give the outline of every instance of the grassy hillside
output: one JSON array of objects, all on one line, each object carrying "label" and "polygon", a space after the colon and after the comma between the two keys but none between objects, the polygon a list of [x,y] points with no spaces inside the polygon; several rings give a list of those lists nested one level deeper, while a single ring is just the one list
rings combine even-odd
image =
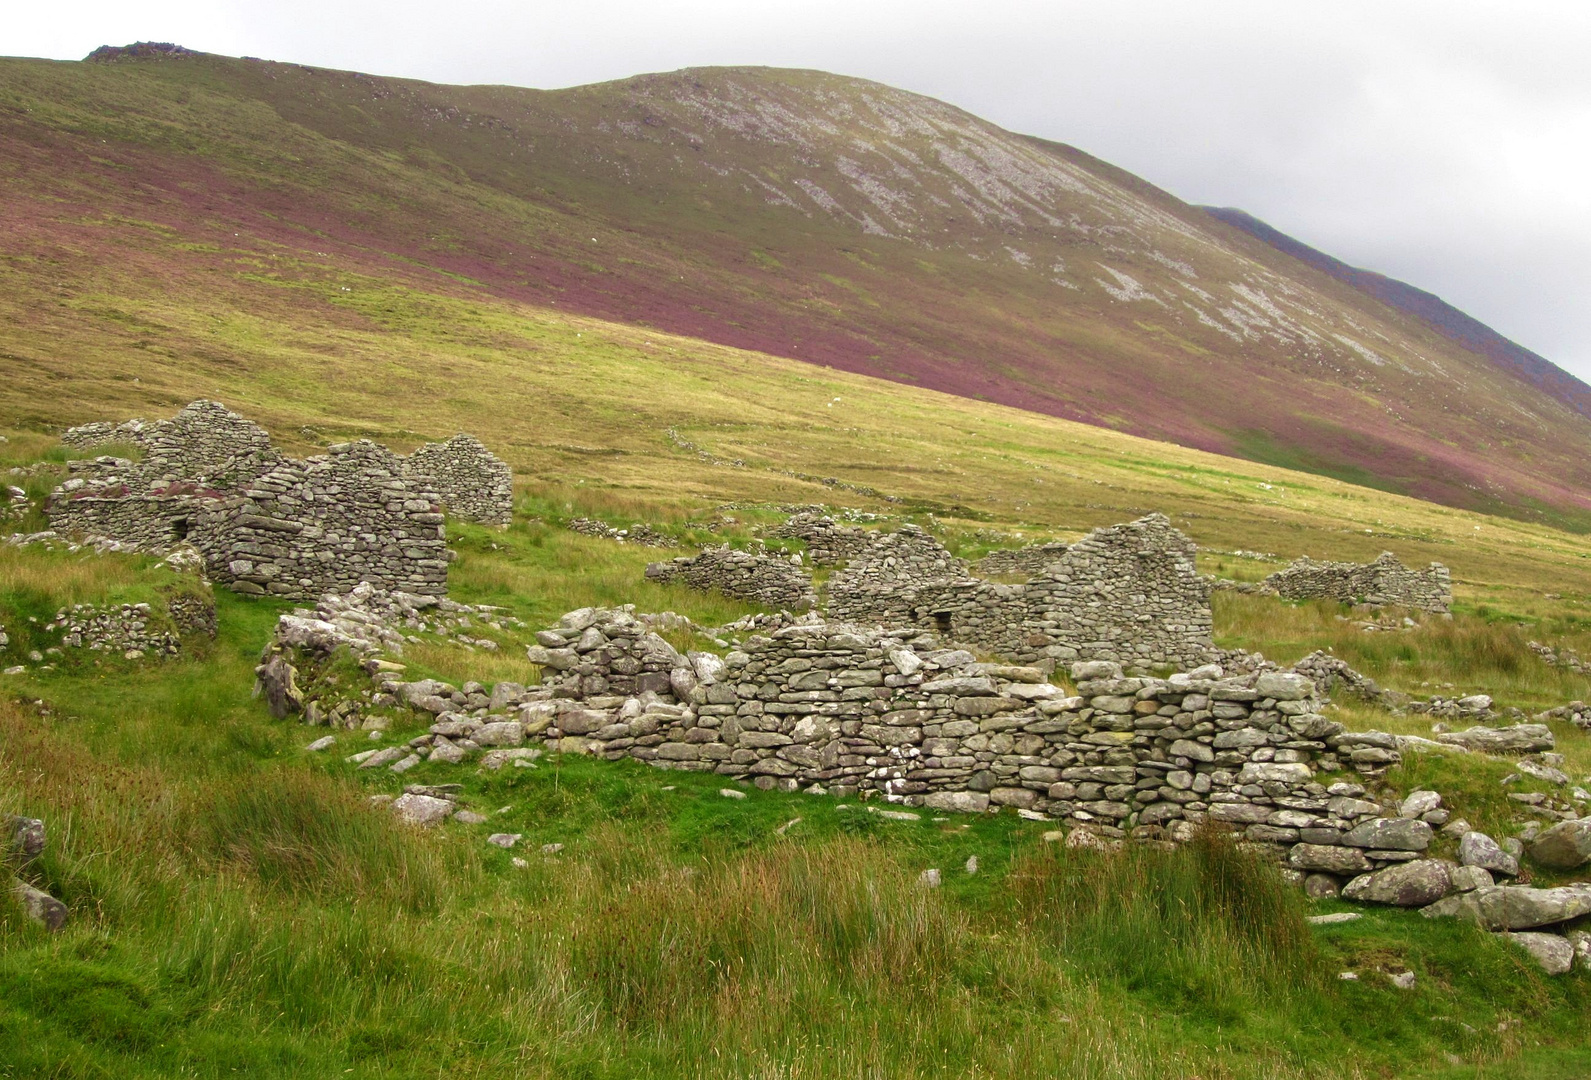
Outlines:
[{"label": "grassy hillside", "polygon": [[[188,364],[220,358],[92,297],[128,293],[100,276],[224,291],[308,262],[464,299],[566,310],[1021,407],[1479,509],[1575,524],[1589,520],[1591,421],[1520,377],[1402,313],[1075,149],[1011,135],[942,104],[865,82],[809,72],[704,69],[548,93],[500,87],[443,87],[276,63],[113,51],[93,63],[0,62],[0,161],[9,265],[47,290],[15,296],[27,334],[12,335],[19,364],[66,359],[50,342],[78,320],[105,323]],[[91,303],[63,319],[57,302],[86,294]]]},{"label": "grassy hillside", "polygon": [[[0,902],[0,1077],[322,1076],[649,1077],[1063,1076],[1117,1078],[1579,1077],[1589,1073],[1587,972],[1549,980],[1518,950],[1471,928],[1384,909],[1343,927],[1309,927],[1303,915],[1324,911],[1224,844],[1108,855],[1064,850],[1014,815],[895,822],[821,797],[754,791],[732,800],[715,779],[549,755],[536,769],[357,771],[344,755],[378,743],[348,731],[329,755],[302,750],[322,730],[274,720],[250,694],[254,665],[281,607],[219,595],[220,634],[163,663],[67,654],[0,678],[0,810],[45,818],[51,845],[28,875],[70,905],[69,928],[51,937]],[[969,398],[729,345],[820,324],[860,335],[858,281],[883,281],[906,262],[868,262],[853,239],[804,252],[861,267],[779,299],[790,252],[723,231],[723,246],[661,247],[675,203],[634,197],[600,230],[552,165],[493,173],[477,138],[507,137],[488,105],[554,99],[499,89],[457,91],[261,64],[187,59],[121,66],[0,63],[0,218],[0,477],[42,495],[63,476],[59,428],[89,419],[167,416],[193,397],[220,398],[299,453],[362,435],[401,447],[470,430],[514,465],[518,506],[506,531],[450,525],[452,595],[506,607],[535,628],[580,605],[630,603],[719,625],[748,607],[642,579],[654,551],[570,533],[571,516],[654,523],[686,544],[750,543],[783,504],[831,503],[933,528],[964,556],[1163,511],[1199,542],[1204,571],[1251,581],[1296,556],[1439,560],[1454,568],[1456,616],[1369,634],[1346,607],[1218,594],[1216,640],[1289,661],[1326,646],[1389,687],[1414,694],[1484,691],[1528,711],[1591,695],[1591,682],[1539,662],[1529,639],[1591,652],[1591,551],[1548,497],[1576,443],[1572,426],[1553,453],[1509,443],[1543,480],[1539,521],[1507,484],[1486,495],[1501,517]],[[0,546],[0,669],[24,661],[56,610],[71,603],[155,601],[172,580],[151,558]],[[1523,815],[1502,762],[1419,758],[1385,777],[1388,794],[1434,785],[1472,822],[1508,836]],[[410,831],[366,802],[407,782],[458,781],[488,824]],[[490,654],[433,641],[405,650],[412,671],[458,681],[535,678],[519,649]],[[1428,733],[1428,721],[1345,703],[1334,715],[1353,727]],[[1248,432],[1251,454],[1317,469],[1308,445]],[[1574,782],[1591,784],[1591,735],[1556,724]],[[1121,426],[1152,428],[1158,405],[1115,400]],[[1223,383],[1185,376],[1189,395],[1225,408]],[[969,341],[989,326],[953,304],[942,310]],[[704,186],[697,228],[730,214]],[[613,87],[556,98],[599,111]],[[495,830],[524,834],[513,852],[485,844]],[[665,264],[701,292],[663,290]],[[1051,381],[1081,394],[1088,378],[1055,370]],[[880,330],[875,353],[893,358],[899,340]],[[924,868],[943,871],[940,890],[915,885]],[[638,82],[654,100],[675,81]]]}]

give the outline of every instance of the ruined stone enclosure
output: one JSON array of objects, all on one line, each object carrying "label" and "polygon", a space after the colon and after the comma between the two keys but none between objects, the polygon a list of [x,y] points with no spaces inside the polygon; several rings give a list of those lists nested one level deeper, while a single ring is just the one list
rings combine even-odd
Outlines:
[{"label": "ruined stone enclosure", "polygon": [[1317,561],[1304,557],[1266,578],[1262,584],[1287,599],[1329,599],[1347,603],[1391,604],[1438,613],[1448,613],[1452,599],[1449,569],[1440,563],[1431,563],[1424,571],[1405,567],[1392,552],[1384,552],[1371,563]]},{"label": "ruined stone enclosure", "polygon": [[[1039,566],[1025,583],[1003,584],[979,578],[932,535],[910,524],[890,534],[843,527],[813,515],[799,515],[776,533],[819,543],[823,560],[845,562],[829,580],[823,607],[830,618],[868,626],[923,628],[1011,660],[1049,670],[1080,660],[1105,660],[1136,669],[1169,666],[1194,667],[1212,653],[1210,584],[1194,567],[1195,545],[1158,513],[1133,522],[1096,530],[1074,545],[1044,544],[1016,552],[992,565],[1001,572]],[[673,580],[774,607],[800,608],[813,590],[809,575],[785,556],[714,551],[649,567],[649,578]]]},{"label": "ruined stone enclosure", "polygon": [[133,442],[144,450],[142,462],[101,458],[86,477],[73,478],[52,494],[45,510],[60,533],[108,537],[157,553],[185,541],[204,554],[208,576],[240,592],[306,598],[346,591],[362,581],[390,590],[436,596],[446,593],[444,508],[460,517],[497,524],[508,520],[512,496],[510,470],[473,437],[461,434],[443,443],[424,445],[407,459],[366,439],[331,447],[326,454],[298,461],[276,451],[264,429],[215,402],[196,401],[167,421],[85,425],[62,436],[67,445],[85,450],[109,442]]}]

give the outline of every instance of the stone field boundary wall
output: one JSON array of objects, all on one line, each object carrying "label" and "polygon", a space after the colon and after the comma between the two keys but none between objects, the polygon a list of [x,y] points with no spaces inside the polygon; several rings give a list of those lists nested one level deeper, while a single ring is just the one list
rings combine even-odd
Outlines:
[{"label": "stone field boundary wall", "polygon": [[1432,562],[1424,571],[1405,567],[1392,552],[1385,552],[1368,564],[1345,562],[1317,561],[1304,557],[1264,579],[1261,585],[1288,599],[1329,599],[1351,604],[1360,602],[1403,606],[1438,613],[1448,613],[1452,600],[1450,572],[1443,564]]}]

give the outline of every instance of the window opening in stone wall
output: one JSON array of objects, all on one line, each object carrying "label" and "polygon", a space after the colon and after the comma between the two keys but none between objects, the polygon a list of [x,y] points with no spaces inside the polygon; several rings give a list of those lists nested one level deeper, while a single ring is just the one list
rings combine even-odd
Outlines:
[{"label": "window opening in stone wall", "polygon": [[181,541],[186,539],[189,533],[190,521],[187,517],[177,518],[172,520],[172,533],[175,540]]},{"label": "window opening in stone wall", "polygon": [[936,628],[939,632],[948,634],[951,630],[951,619],[952,613],[949,611],[936,611],[932,613],[935,621]]}]

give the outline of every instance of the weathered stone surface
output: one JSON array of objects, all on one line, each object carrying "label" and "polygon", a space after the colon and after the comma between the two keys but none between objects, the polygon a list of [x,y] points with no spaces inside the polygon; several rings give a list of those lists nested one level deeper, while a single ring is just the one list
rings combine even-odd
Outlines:
[{"label": "weathered stone surface", "polygon": [[517,721],[510,722],[495,722],[482,725],[471,737],[477,745],[485,747],[505,747],[521,745],[525,739],[525,732],[522,724]]},{"label": "weathered stone surface", "polygon": [[59,931],[64,925],[68,916],[68,910],[65,905],[47,893],[22,880],[16,880],[12,887],[13,895],[27,917],[42,924],[50,931]]},{"label": "weathered stone surface", "polygon": [[1492,886],[1449,896],[1425,909],[1421,912],[1431,917],[1456,917],[1468,919],[1490,930],[1521,930],[1560,923],[1591,913],[1591,883],[1544,889],[1521,886]]},{"label": "weathered stone surface", "polygon": [[990,803],[990,796],[984,793],[969,791],[932,792],[924,798],[924,805],[929,809],[945,811],[975,813],[985,811]]},{"label": "weathered stone surface", "polygon": [[1441,861],[1427,859],[1398,864],[1376,872],[1356,877],[1345,886],[1342,894],[1345,899],[1404,907],[1425,907],[1443,898],[1451,889],[1451,880],[1447,866]]},{"label": "weathered stone surface", "polygon": [[1293,846],[1288,853],[1288,864],[1298,870],[1318,871],[1340,875],[1361,874],[1371,870],[1371,865],[1362,850],[1346,847],[1301,843]]},{"label": "weathered stone surface", "polygon": [[1531,858],[1540,865],[1556,869],[1573,869],[1591,861],[1591,818],[1556,823],[1543,831],[1528,845],[1528,852]]},{"label": "weathered stone surface", "polygon": [[1364,849],[1420,852],[1429,847],[1433,834],[1432,826],[1422,821],[1399,818],[1377,818],[1357,825],[1342,836],[1342,841],[1345,845]]},{"label": "weathered stone surface", "polygon": [[1459,846],[1459,860],[1461,864],[1511,876],[1518,875],[1519,866],[1517,858],[1505,851],[1489,835],[1473,830],[1462,835]]},{"label": "weathered stone surface", "polygon": [[1554,976],[1569,973],[1575,957],[1574,947],[1562,936],[1539,932],[1510,932],[1500,935],[1522,947],[1540,966],[1546,974]]},{"label": "weathered stone surface", "polygon": [[1259,675],[1254,687],[1255,691],[1263,697],[1269,697],[1281,701],[1297,701],[1314,696],[1315,690],[1313,682],[1304,676],[1289,672],[1264,672]]},{"label": "weathered stone surface", "polygon": [[446,820],[456,809],[455,804],[449,800],[410,792],[399,796],[391,805],[392,810],[400,819],[412,824],[423,826],[431,826],[439,824]]},{"label": "weathered stone surface", "polygon": [[1447,732],[1436,735],[1439,742],[1479,752],[1497,754],[1525,754],[1553,750],[1554,739],[1549,728],[1543,724],[1519,724],[1505,728],[1495,728],[1476,726],[1460,732]]}]

